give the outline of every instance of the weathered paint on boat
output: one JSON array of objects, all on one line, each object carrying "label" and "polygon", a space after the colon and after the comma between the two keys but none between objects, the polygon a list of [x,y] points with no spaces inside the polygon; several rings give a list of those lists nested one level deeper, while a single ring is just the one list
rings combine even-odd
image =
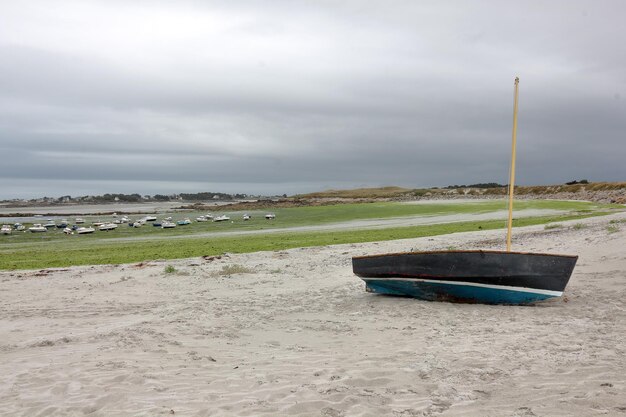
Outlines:
[{"label": "weathered paint on boat", "polygon": [[353,272],[366,282],[367,291],[384,294],[408,296],[426,300],[482,303],[493,304],[526,304],[551,298],[561,296],[568,282],[578,257],[576,256],[494,251],[437,251],[433,252],[415,252],[357,257],[353,258]]}]

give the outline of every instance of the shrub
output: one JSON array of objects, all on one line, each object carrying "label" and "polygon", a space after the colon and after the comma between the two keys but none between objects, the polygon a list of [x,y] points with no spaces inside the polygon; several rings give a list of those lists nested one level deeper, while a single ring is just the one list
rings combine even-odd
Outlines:
[{"label": "shrub", "polygon": [[164,272],[167,274],[177,273],[177,269],[173,266],[171,265],[167,265],[164,269]]}]

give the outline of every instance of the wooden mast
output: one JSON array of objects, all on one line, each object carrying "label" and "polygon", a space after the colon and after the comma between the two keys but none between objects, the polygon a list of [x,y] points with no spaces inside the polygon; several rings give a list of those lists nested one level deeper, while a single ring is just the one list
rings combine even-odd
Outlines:
[{"label": "wooden mast", "polygon": [[513,208],[514,183],[515,179],[516,144],[517,119],[518,105],[518,95],[519,77],[515,77],[514,98],[513,126],[512,133],[512,148],[510,172],[509,187],[509,196],[508,219],[508,225],[506,242],[507,246],[507,252],[511,251],[512,216]]}]

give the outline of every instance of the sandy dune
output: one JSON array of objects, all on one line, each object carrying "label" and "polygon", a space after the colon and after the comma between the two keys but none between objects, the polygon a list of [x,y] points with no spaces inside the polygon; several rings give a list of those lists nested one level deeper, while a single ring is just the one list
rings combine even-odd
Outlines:
[{"label": "sandy dune", "polygon": [[[610,219],[626,220],[625,214],[582,221],[587,227],[546,230],[541,226],[518,229],[513,248],[517,250],[577,254],[581,256],[564,298],[530,307],[471,305],[429,302],[364,293],[364,284],[351,273],[351,256],[381,252],[446,248],[502,248],[503,231],[493,231],[397,241],[223,256],[219,259],[197,259],[116,266],[78,267],[67,270],[0,272],[0,415],[23,416],[112,416],[133,415],[232,416],[561,416],[626,415],[626,223],[620,223],[618,231],[608,230]],[[165,265],[173,265],[178,272],[165,274]],[[245,273],[226,274],[228,266]]]}]

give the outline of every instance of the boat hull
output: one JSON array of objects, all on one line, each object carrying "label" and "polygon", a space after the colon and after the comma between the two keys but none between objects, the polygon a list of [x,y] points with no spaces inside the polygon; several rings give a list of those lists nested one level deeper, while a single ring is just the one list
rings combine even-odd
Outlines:
[{"label": "boat hull", "polygon": [[353,272],[365,281],[367,291],[383,294],[415,297],[426,300],[496,304],[527,304],[561,296],[568,282],[577,260],[577,256],[491,251],[436,251],[378,255],[353,258]]}]

